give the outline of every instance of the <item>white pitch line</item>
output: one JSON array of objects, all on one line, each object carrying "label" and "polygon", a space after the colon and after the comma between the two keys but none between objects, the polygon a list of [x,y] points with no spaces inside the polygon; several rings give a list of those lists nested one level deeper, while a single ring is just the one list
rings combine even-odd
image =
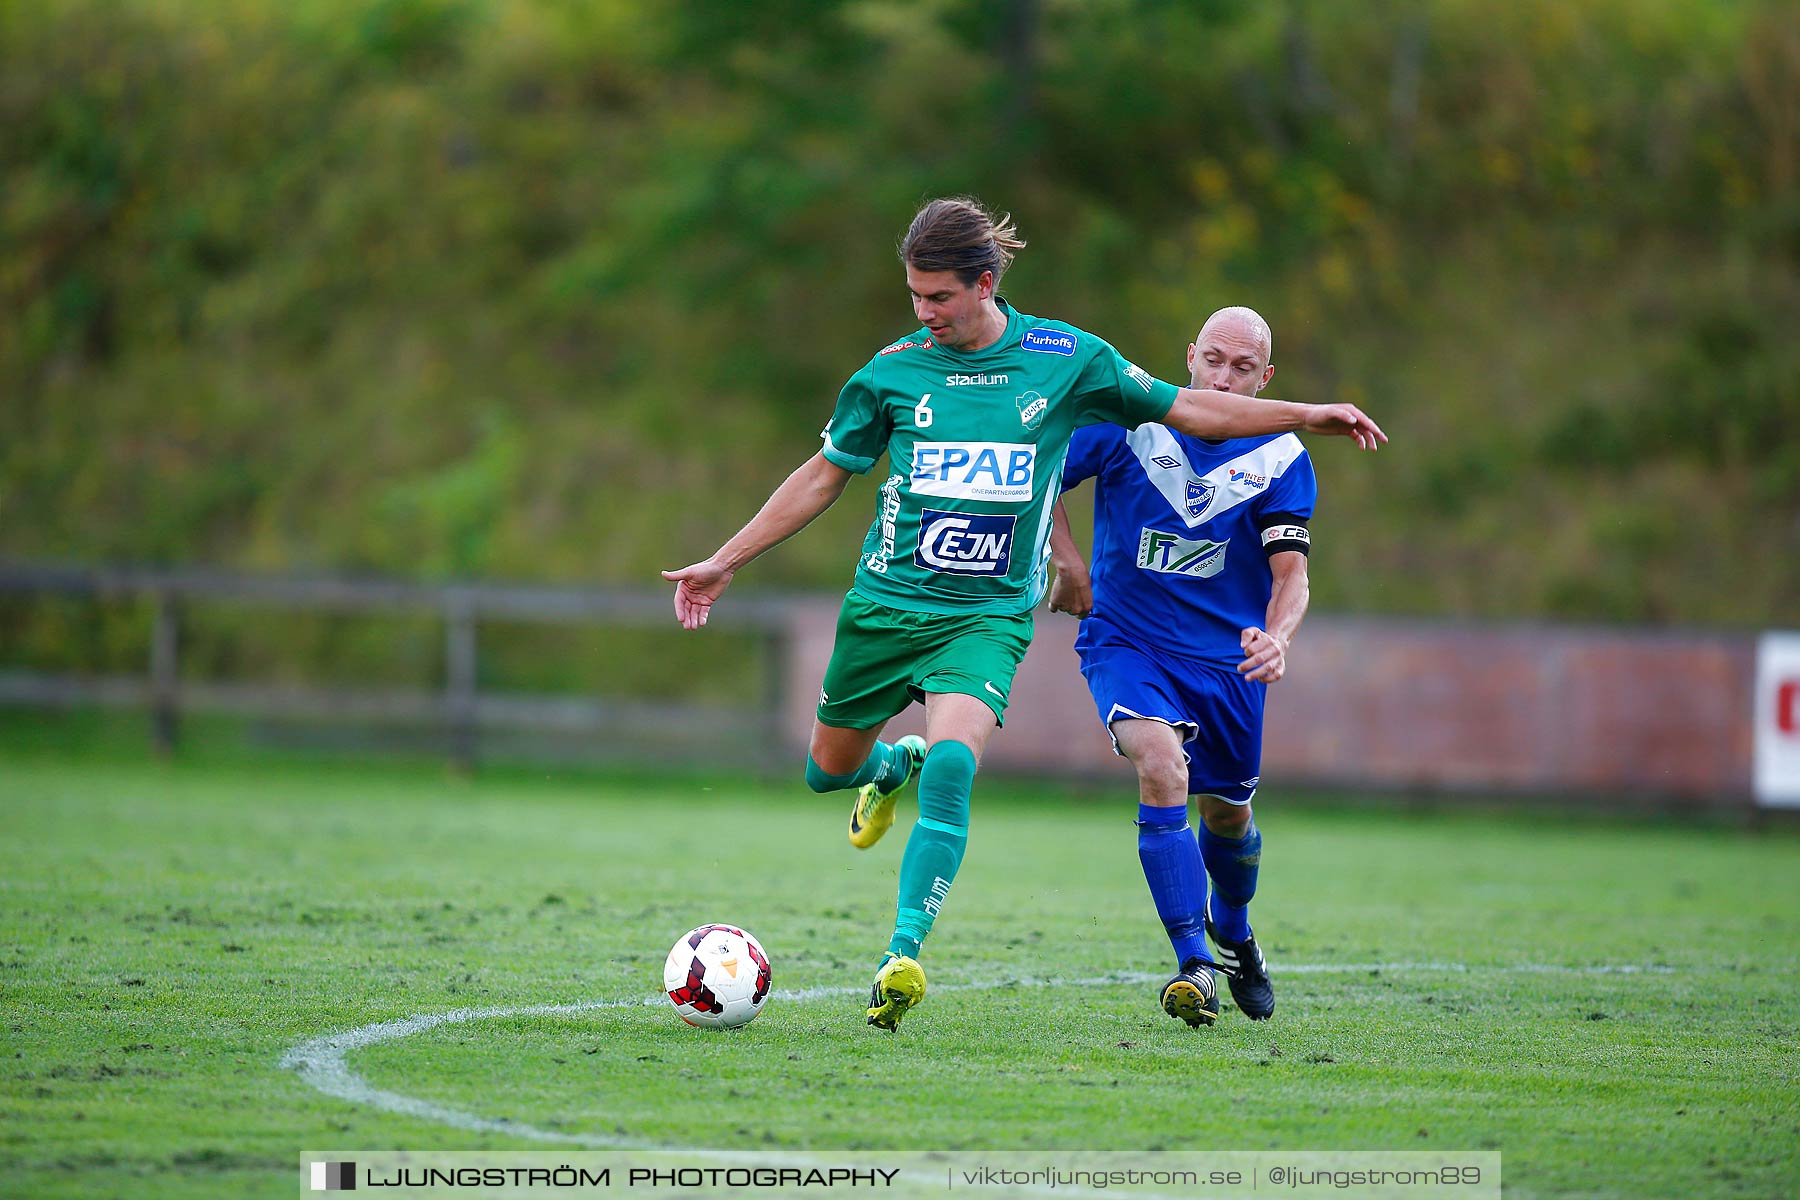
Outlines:
[{"label": "white pitch line", "polygon": [[[531,1141],[606,1149],[674,1150],[705,1155],[712,1151],[642,1142],[627,1138],[549,1130],[500,1118],[491,1118],[375,1087],[347,1064],[349,1052],[449,1025],[522,1016],[567,1015],[598,1010],[656,1007],[667,1002],[661,993],[639,1000],[598,1000],[559,1005],[533,1005],[457,1009],[371,1024],[302,1042],[286,1052],[278,1065],[296,1072],[302,1081],[325,1095],[393,1114],[413,1117],[467,1131],[496,1133]],[[1484,967],[1462,963],[1394,962],[1390,963],[1347,963],[1275,964],[1276,974],[1353,973],[1468,973],[1486,970],[1526,973],[1607,974],[1673,973],[1674,967],[1629,964],[1570,967],[1553,964],[1524,964]],[[1105,976],[1071,980],[1016,977],[996,981],[937,985],[937,991],[992,990],[1009,987],[1090,987],[1163,981],[1162,974],[1121,972]],[[773,991],[770,998],[797,1001],[863,994],[860,986],[817,986]]]}]

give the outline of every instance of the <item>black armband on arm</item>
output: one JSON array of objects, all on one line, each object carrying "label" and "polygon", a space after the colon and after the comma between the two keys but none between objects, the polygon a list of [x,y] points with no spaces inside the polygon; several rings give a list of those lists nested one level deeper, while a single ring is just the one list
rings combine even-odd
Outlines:
[{"label": "black armband on arm", "polygon": [[1284,513],[1271,513],[1260,516],[1258,520],[1261,543],[1265,554],[1269,556],[1285,551],[1296,551],[1308,555],[1310,547],[1310,535],[1307,525],[1308,518]]}]

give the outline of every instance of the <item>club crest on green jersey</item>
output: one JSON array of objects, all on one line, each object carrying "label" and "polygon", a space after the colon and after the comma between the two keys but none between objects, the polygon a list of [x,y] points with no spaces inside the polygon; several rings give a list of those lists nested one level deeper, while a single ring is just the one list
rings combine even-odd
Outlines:
[{"label": "club crest on green jersey", "polygon": [[1029,391],[1017,397],[1016,403],[1020,411],[1021,422],[1026,430],[1034,430],[1038,428],[1048,407],[1048,400],[1035,391]]}]

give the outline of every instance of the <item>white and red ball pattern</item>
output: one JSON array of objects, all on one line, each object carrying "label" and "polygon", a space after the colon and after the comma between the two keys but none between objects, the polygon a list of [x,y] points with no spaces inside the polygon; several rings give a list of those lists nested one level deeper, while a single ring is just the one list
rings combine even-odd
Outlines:
[{"label": "white and red ball pattern", "polygon": [[739,927],[709,923],[691,931],[676,942],[665,962],[664,987],[679,1016],[690,1025],[711,1028],[735,1028],[750,1022],[761,1010],[770,993],[771,973],[768,959],[757,939]]}]

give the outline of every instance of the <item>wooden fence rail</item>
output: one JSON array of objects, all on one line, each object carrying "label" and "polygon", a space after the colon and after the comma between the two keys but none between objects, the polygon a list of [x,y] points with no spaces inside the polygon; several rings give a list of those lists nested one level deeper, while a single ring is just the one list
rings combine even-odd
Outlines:
[{"label": "wooden fence rail", "polygon": [[[480,627],[483,620],[603,625],[610,629],[673,629],[670,595],[666,590],[518,586],[487,583],[421,584],[379,579],[267,576],[207,570],[49,566],[0,561],[0,595],[75,597],[98,601],[148,601],[152,607],[150,642],[143,675],[103,676],[0,670],[0,703],[42,706],[95,705],[147,709],[155,746],[167,753],[177,744],[182,712],[222,712],[255,717],[336,719],[435,726],[443,731],[451,762],[466,771],[478,761],[482,728],[533,729],[634,740],[673,729],[705,728],[712,740],[755,744],[773,754],[784,746],[782,718],[789,664],[789,601],[784,597],[737,596],[710,626],[749,634],[759,642],[764,687],[739,706],[631,702],[483,691],[479,682]],[[437,616],[444,631],[443,685],[435,690],[350,688],[183,680],[181,668],[183,606],[223,601],[314,613],[410,613]]]}]

